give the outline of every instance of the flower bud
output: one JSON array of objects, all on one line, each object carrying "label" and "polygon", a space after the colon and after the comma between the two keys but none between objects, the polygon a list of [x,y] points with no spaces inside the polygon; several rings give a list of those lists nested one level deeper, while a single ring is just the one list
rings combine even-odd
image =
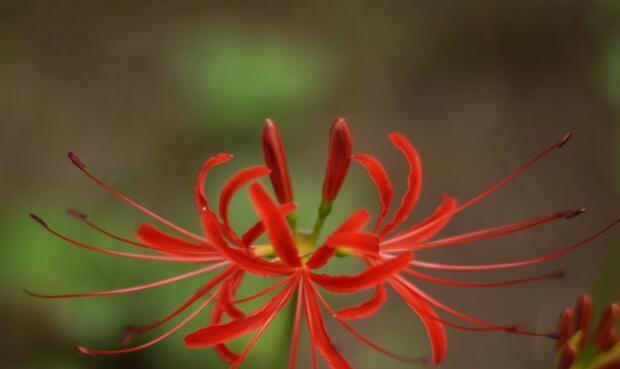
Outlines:
[{"label": "flower bud", "polygon": [[351,132],[345,119],[339,117],[332,125],[330,132],[327,167],[322,193],[324,203],[331,203],[337,195],[344,181],[351,161],[353,144]]},{"label": "flower bud", "polygon": [[267,119],[262,134],[262,145],[266,166],[271,170],[270,179],[277,197],[280,203],[291,203],[293,200],[292,188],[286,158],[280,133],[276,124],[272,119]]}]

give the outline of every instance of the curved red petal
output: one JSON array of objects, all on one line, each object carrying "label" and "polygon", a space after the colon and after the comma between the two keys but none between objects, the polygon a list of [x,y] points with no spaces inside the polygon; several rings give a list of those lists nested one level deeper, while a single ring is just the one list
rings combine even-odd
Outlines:
[{"label": "curved red petal", "polygon": [[322,245],[315,250],[308,261],[306,262],[306,266],[311,269],[316,269],[320,268],[326,264],[331,258],[335,253],[335,249],[327,245]]},{"label": "curved red petal", "polygon": [[[263,234],[265,230],[262,221],[258,221],[243,234],[242,239],[243,244],[247,247],[251,245]],[[296,205],[291,203],[283,204],[280,206],[280,210],[283,214],[285,216],[291,213],[296,209]]]},{"label": "curved red petal", "polygon": [[404,253],[395,258],[369,267],[359,274],[351,276],[334,276],[323,274],[311,273],[310,278],[316,283],[320,285],[327,290],[338,293],[346,293],[359,291],[373,287],[387,279],[404,268],[406,268],[412,257],[410,253]]},{"label": "curved red petal", "polygon": [[387,293],[385,288],[382,284],[378,284],[376,288],[374,295],[366,301],[356,306],[345,308],[337,312],[335,317],[339,319],[345,319],[349,320],[366,318],[375,314],[383,305],[387,299]]},{"label": "curved red petal", "polygon": [[285,264],[295,267],[302,266],[293,234],[284,216],[277,205],[269,196],[262,185],[259,183],[255,183],[250,186],[249,192],[252,202],[261,219],[272,245],[276,253]]},{"label": "curved red petal", "polygon": [[219,214],[225,229],[229,234],[234,235],[234,232],[230,225],[228,212],[231,201],[235,194],[240,188],[248,183],[266,175],[271,171],[267,167],[253,167],[245,169],[233,176],[223,187],[220,194],[219,209]]},{"label": "curved red petal", "polygon": [[185,344],[189,347],[195,348],[213,346],[218,344],[225,343],[242,336],[251,331],[257,328],[274,313],[274,309],[281,308],[284,302],[290,298],[297,282],[296,278],[293,283],[290,284],[276,295],[265,305],[243,318],[224,323],[209,326],[198,330],[185,337]]},{"label": "curved red petal", "polygon": [[[219,344],[214,346],[214,350],[220,359],[228,363],[236,362],[239,358],[239,354],[233,351],[224,344]],[[218,301],[215,305],[211,313],[211,324],[218,324],[221,322],[224,312],[221,306]]]},{"label": "curved red petal", "polygon": [[146,244],[150,245],[150,248],[162,252],[175,254],[182,253],[194,253],[206,252],[212,249],[205,244],[200,244],[188,241],[182,238],[171,235],[149,224],[141,224],[136,233],[136,237]]},{"label": "curved red petal", "polygon": [[194,191],[195,199],[198,209],[201,213],[205,210],[210,210],[209,203],[208,199],[206,195],[205,190],[206,179],[208,174],[215,166],[220,165],[227,162],[233,158],[233,155],[226,153],[220,153],[206,160],[199,171],[196,181]]},{"label": "curved red petal", "polygon": [[295,270],[278,262],[270,262],[255,256],[247,251],[230,247],[226,242],[222,235],[220,227],[213,213],[209,211],[205,211],[202,217],[203,225],[206,233],[212,241],[215,248],[221,252],[226,258],[241,268],[253,274],[268,276],[277,276],[286,275],[291,273]]},{"label": "curved red petal", "polygon": [[366,169],[371,179],[374,183],[380,196],[380,212],[373,230],[376,231],[381,225],[389,209],[393,199],[393,188],[389,177],[385,169],[379,160],[378,160],[372,156],[363,154],[357,154],[353,156],[353,160],[357,161]]},{"label": "curved red petal", "polygon": [[348,232],[346,233],[337,233],[330,236],[326,239],[325,243],[331,247],[334,248],[342,247],[351,249],[356,251],[360,254],[370,256],[377,256],[379,251],[379,237],[373,233],[364,233]]},{"label": "curved red petal", "polygon": [[330,368],[335,369],[353,369],[346,360],[334,346],[325,327],[322,314],[314,296],[314,292],[309,288],[304,288],[305,306],[307,319],[312,339],[312,344],[317,346],[320,352]]},{"label": "curved red petal", "polygon": [[284,148],[279,130],[275,122],[271,119],[267,119],[262,134],[262,145],[265,163],[271,169],[270,178],[273,188],[280,203],[291,203],[293,200],[292,187]]},{"label": "curved red petal", "polygon": [[398,244],[406,242],[411,243],[423,242],[430,239],[442,231],[452,218],[451,213],[458,207],[458,201],[457,199],[446,194],[442,194],[442,203],[438,206],[433,214],[425,219],[421,222],[392,238],[386,240],[385,245],[398,243]]},{"label": "curved red petal", "polygon": [[434,310],[428,303],[411,291],[404,285],[394,280],[388,281],[392,286],[403,298],[413,311],[421,320],[425,326],[431,347],[433,362],[436,365],[442,362],[445,357],[447,350],[447,340],[444,327],[441,322],[437,314]]},{"label": "curved red petal", "polygon": [[237,300],[235,296],[237,291],[240,286],[243,279],[244,273],[242,270],[237,270],[234,275],[230,278],[223,284],[220,292],[218,298],[218,302],[224,312],[234,319],[240,319],[246,316],[242,309],[237,308],[233,302],[233,301]]},{"label": "curved red petal", "polygon": [[406,193],[402,197],[400,206],[395,212],[391,221],[384,227],[380,233],[383,237],[388,234],[399,226],[406,220],[416,204],[420,196],[422,185],[422,165],[418,154],[408,139],[402,135],[397,133],[393,133],[388,136],[395,147],[403,153],[409,165],[408,186]]}]

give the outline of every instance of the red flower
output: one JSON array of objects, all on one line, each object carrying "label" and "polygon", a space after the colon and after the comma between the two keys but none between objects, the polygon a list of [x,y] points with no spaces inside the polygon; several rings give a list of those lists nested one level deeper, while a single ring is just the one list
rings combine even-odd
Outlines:
[{"label": "red flower", "polygon": [[[406,221],[420,196],[422,173],[419,156],[406,138],[398,134],[389,135],[392,143],[403,153],[409,164],[408,188],[391,219],[385,222],[393,197],[390,179],[379,161],[370,155],[354,155],[354,159],[365,167],[379,190],[381,209],[371,232],[363,231],[371,217],[367,210],[361,209],[351,215],[317,246],[318,235],[345,178],[351,160],[352,144],[350,131],[346,122],[340,118],[332,126],[326,175],[318,220],[311,235],[296,230],[293,215],[295,208],[282,141],[275,123],[268,120],[263,133],[263,149],[267,166],[250,167],[233,176],[222,188],[217,212],[212,208],[205,194],[206,179],[212,169],[232,159],[231,154],[219,154],[207,160],[198,174],[194,194],[204,234],[194,234],[159,216],[118,192],[93,175],[73,153],[68,154],[74,164],[96,183],[120,199],[181,236],[174,236],[149,225],[139,226],[136,241],[115,235],[93,223],[83,214],[73,210],[69,213],[94,229],[118,241],[150,251],[145,253],[131,253],[100,248],[70,238],[52,228],[38,216],[30,215],[48,231],[74,245],[94,251],[123,257],[164,262],[193,263],[201,266],[193,271],[148,284],[116,290],[64,295],[33,295],[50,298],[90,297],[134,292],[172,283],[216,270],[219,271],[180,306],[160,320],[144,326],[127,328],[123,343],[128,345],[132,339],[162,326],[197,305],[183,320],[156,338],[141,345],[112,350],[102,350],[78,347],[83,354],[119,354],[146,348],[176,332],[213,303],[210,325],[191,333],[184,339],[188,347],[213,347],[221,358],[236,367],[240,365],[268,326],[288,302],[296,305],[292,328],[289,369],[295,365],[301,322],[305,318],[312,342],[313,367],[317,368],[315,347],[331,368],[351,368],[346,360],[334,346],[325,328],[323,310],[333,315],[337,322],[368,346],[398,360],[413,361],[421,360],[398,355],[383,348],[355,330],[347,321],[372,316],[386,302],[388,286],[399,294],[424,323],[431,343],[434,363],[442,362],[447,348],[444,325],[469,330],[500,330],[530,335],[557,336],[531,332],[512,326],[496,325],[459,312],[431,297],[408,279],[412,277],[442,284],[464,287],[493,287],[560,277],[560,273],[496,283],[479,283],[455,281],[428,275],[419,269],[488,270],[524,266],[556,258],[583,245],[615,225],[618,221],[580,242],[553,254],[526,261],[488,265],[446,265],[421,261],[417,258],[424,250],[503,236],[557,219],[570,219],[584,210],[566,211],[446,238],[435,237],[457,213],[479,201],[519,174],[554,149],[562,147],[570,136],[545,151],[504,179],[474,198],[460,205],[447,194],[433,215],[402,232],[394,234],[395,230]],[[242,234],[237,234],[230,222],[228,210],[232,198],[245,184],[249,184],[249,196],[259,218],[256,224]],[[326,264],[336,253],[360,257],[366,268],[358,274],[345,276],[321,274],[314,271]],[[376,292],[369,300],[359,305],[335,311],[320,293],[318,287],[343,295],[373,288]],[[251,296],[239,299],[236,295],[246,273],[275,280],[271,286]],[[257,331],[244,350],[238,354],[227,347],[226,343],[253,331]],[[275,293],[264,305],[249,313],[239,308],[240,304]],[[272,199],[258,180],[269,174],[280,205]],[[451,322],[440,317],[436,308],[471,324],[467,326]],[[260,246],[255,242],[265,232],[270,244]],[[224,323],[225,314],[231,319]]]}]

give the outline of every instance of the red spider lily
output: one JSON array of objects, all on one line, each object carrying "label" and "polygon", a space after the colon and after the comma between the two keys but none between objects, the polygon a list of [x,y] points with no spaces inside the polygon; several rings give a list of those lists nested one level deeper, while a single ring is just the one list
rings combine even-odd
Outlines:
[{"label": "red spider lily", "polygon": [[[518,175],[553,150],[562,147],[570,136],[540,154],[503,180],[461,205],[452,197],[445,195],[442,203],[430,217],[400,233],[393,232],[407,220],[420,195],[422,172],[418,154],[406,138],[398,134],[389,135],[392,143],[403,153],[409,164],[408,188],[391,219],[385,223],[393,197],[391,181],[381,163],[370,155],[352,155],[352,139],[346,120],[337,119],[331,129],[327,169],[318,219],[311,235],[296,230],[293,214],[295,207],[282,141],[276,123],[268,121],[263,132],[263,150],[267,167],[250,167],[233,176],[222,188],[216,213],[205,194],[206,179],[212,169],[232,159],[231,154],[219,154],[207,160],[199,172],[194,192],[204,235],[194,234],[159,216],[118,192],[93,175],[73,153],[69,155],[74,164],[96,183],[136,209],[183,236],[174,236],[149,225],[142,225],[137,232],[139,242],[115,235],[93,223],[84,214],[74,211],[69,212],[95,230],[121,242],[152,251],[148,253],[132,253],[101,248],[72,239],[53,229],[37,216],[31,216],[51,233],[77,246],[93,251],[131,258],[167,262],[195,263],[202,266],[194,271],[140,286],[89,293],[35,296],[54,298],[87,297],[134,292],[172,283],[218,270],[204,285],[175,310],[160,320],[144,326],[126,328],[124,343],[163,326],[195,305],[199,305],[179,323],[156,338],[141,345],[112,350],[102,350],[79,347],[78,351],[85,354],[120,354],[147,348],[176,332],[212,303],[211,324],[185,337],[188,347],[214,347],[221,359],[238,367],[278,314],[289,302],[295,306],[288,367],[294,368],[302,320],[305,319],[311,340],[313,368],[317,366],[316,347],[331,368],[350,368],[349,364],[332,343],[324,324],[323,309],[327,310],[344,328],[370,347],[398,360],[419,362],[421,360],[396,354],[380,346],[354,329],[347,320],[364,318],[375,314],[387,299],[387,285],[400,295],[424,323],[430,340],[435,365],[442,361],[447,349],[444,325],[469,330],[500,330],[529,335],[549,336],[557,338],[557,334],[540,334],[515,327],[493,324],[462,313],[434,299],[410,281],[410,277],[461,287],[494,287],[561,277],[559,272],[523,279],[492,283],[461,282],[434,277],[421,272],[420,268],[455,270],[490,270],[529,265],[556,258],[583,245],[615,225],[619,220],[584,240],[555,253],[531,260],[489,265],[446,265],[420,261],[417,256],[422,250],[465,243],[507,235],[557,219],[569,219],[581,213],[583,209],[562,212],[441,239],[434,238],[448,223],[454,215],[484,198]],[[351,158],[365,167],[379,191],[381,208],[371,232],[364,231],[371,215],[365,208],[355,212],[318,245],[318,235],[347,174]],[[228,207],[233,197],[244,185],[249,185],[249,196],[260,220],[243,234],[237,234],[230,223]],[[357,275],[339,276],[317,273],[334,255],[360,256],[366,268]],[[375,293],[369,300],[359,305],[335,311],[321,294],[318,287],[334,293],[347,294],[374,288]],[[275,280],[273,285],[251,296],[239,299],[236,295],[246,273]],[[241,353],[234,352],[225,344],[256,330],[256,334]],[[239,304],[273,294],[265,304],[250,313],[240,310]],[[269,173],[279,204],[272,199],[258,180]],[[466,326],[439,318],[436,308],[471,324]],[[259,245],[255,242],[265,232],[269,245]]]},{"label": "red spider lily", "polygon": [[[32,218],[54,235],[76,246],[97,252],[131,258],[167,262],[195,263],[203,266],[193,271],[139,286],[94,292],[56,295],[28,294],[46,298],[76,298],[131,293],[169,284],[218,270],[220,271],[175,310],[159,320],[148,325],[127,327],[122,342],[127,347],[135,336],[146,334],[168,323],[194,305],[199,305],[179,323],[156,338],[139,345],[117,349],[98,349],[75,347],[79,352],[87,355],[128,353],[146,348],[162,340],[180,329],[213,303],[211,314],[211,325],[187,336],[185,342],[190,347],[213,346],[220,358],[236,367],[241,364],[262,333],[284,306],[295,297],[296,313],[292,331],[292,340],[289,367],[294,367],[301,321],[304,314],[312,338],[325,360],[334,368],[350,368],[349,364],[333,345],[325,328],[321,304],[349,331],[367,345],[398,360],[419,362],[419,359],[401,356],[383,348],[355,330],[343,319],[351,316],[355,309],[346,309],[337,314],[318,292],[317,285],[334,293],[352,293],[375,287],[408,264],[412,257],[408,254],[378,263],[353,276],[335,276],[316,273],[311,270],[325,263],[316,261],[324,256],[320,253],[300,256],[300,249],[304,242],[297,239],[295,232],[285,219],[294,209],[287,166],[278,130],[273,122],[268,121],[263,134],[263,145],[267,167],[254,167],[243,170],[231,178],[221,190],[217,215],[205,194],[206,179],[211,170],[233,158],[231,154],[219,154],[207,160],[198,173],[194,194],[205,235],[194,234],[161,217],[120,193],[93,175],[74,153],[69,154],[70,159],[84,173],[103,188],[146,215],[184,236],[174,236],[147,224],[141,225],[136,234],[139,242],[116,235],[90,221],[86,215],[75,210],[68,210],[69,214],[95,230],[117,241],[154,252],[150,253],[133,253],[102,248],[73,239],[55,230],[39,217],[31,213]],[[328,237],[322,249],[335,250],[335,245],[363,255],[378,255],[378,237],[360,231],[370,219],[368,211],[357,211]],[[249,187],[249,194],[260,220],[243,235],[238,235],[230,225],[228,207],[239,188],[253,182]],[[266,277],[281,278],[267,289],[245,299],[237,299],[236,294],[245,273]],[[241,353],[235,353],[225,345],[229,341],[258,328],[256,336]],[[256,299],[280,289],[264,306],[248,315],[236,305]],[[281,204],[276,204],[257,180],[262,177],[273,173],[271,179]],[[332,145],[341,145],[341,140],[333,135],[340,135],[344,121],[338,120],[332,130]],[[350,154],[332,156],[333,146],[330,150],[331,165],[343,169],[339,160],[350,161]],[[348,167],[346,163],[343,174],[328,170],[327,176],[338,176],[334,183],[340,188]],[[255,245],[256,241],[265,232],[270,240],[270,247]],[[232,319],[227,323],[221,323],[225,315]],[[314,354],[312,363],[316,368],[316,359]],[[335,195],[332,188],[331,202]]]}]

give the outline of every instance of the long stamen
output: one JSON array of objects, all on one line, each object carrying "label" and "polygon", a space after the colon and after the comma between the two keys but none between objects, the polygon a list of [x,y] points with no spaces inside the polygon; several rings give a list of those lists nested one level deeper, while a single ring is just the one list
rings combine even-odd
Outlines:
[{"label": "long stamen", "polygon": [[524,220],[508,224],[483,229],[459,235],[436,240],[427,242],[407,245],[407,240],[401,240],[397,242],[389,240],[381,244],[383,250],[419,250],[454,245],[500,237],[508,235],[544,224],[559,219],[571,219],[586,212],[586,208],[581,208],[576,210],[567,210],[555,213],[553,215],[531,219]]},{"label": "long stamen", "polygon": [[112,295],[125,294],[149,289],[169,284],[204,274],[229,264],[229,262],[222,262],[210,266],[179,275],[154,282],[141,285],[118,289],[99,291],[95,292],[79,293],[67,294],[47,295],[35,293],[27,290],[23,290],[28,294],[35,297],[52,299],[69,298],[94,297]]},{"label": "long stamen", "polygon": [[83,243],[58,232],[53,229],[43,220],[38,216],[34,214],[30,214],[29,216],[49,232],[55,236],[64,240],[74,245],[88,250],[105,254],[137,259],[172,262],[205,263],[224,260],[224,258],[220,256],[208,257],[186,257],[166,256],[143,254],[130,253],[105,249]]},{"label": "long stamen", "polygon": [[303,294],[304,284],[301,279],[298,286],[297,295],[297,299],[295,305],[295,311],[293,320],[293,324],[291,336],[291,342],[289,352],[289,356],[288,369],[294,369],[296,361],[297,355],[300,327],[303,303],[304,303],[304,298]]},{"label": "long stamen", "polygon": [[342,319],[338,318],[337,313],[327,302],[323,296],[319,293],[314,286],[309,283],[309,287],[318,298],[332,316],[348,331],[364,343],[373,349],[381,353],[398,361],[413,363],[426,363],[426,360],[422,358],[414,358],[397,354],[389,350],[384,348],[368,338],[352,327],[349,323]]},{"label": "long stamen", "polygon": [[[244,360],[263,334],[267,328],[291,297],[295,289],[290,287],[288,291],[284,294],[278,304],[274,307],[273,311],[264,322],[244,350],[240,355],[238,359],[231,367],[231,369],[236,369]],[[294,281],[293,284],[299,283],[298,281]],[[299,276],[294,277],[299,279]]]},{"label": "long stamen", "polygon": [[118,198],[136,209],[142,213],[152,218],[174,230],[186,236],[203,243],[210,243],[206,239],[187,230],[179,226],[156,214],[152,211],[144,207],[135,201],[118,192],[115,189],[108,185],[88,171],[86,165],[79,159],[75,153],[69,151],[68,155],[73,164],[84,173],[92,180],[105,190],[109,192]]},{"label": "long stamen", "polygon": [[235,304],[238,304],[246,302],[251,301],[258,298],[268,294],[291,280],[292,277],[291,277],[280,280],[273,285],[255,294],[234,301]]},{"label": "long stamen", "polygon": [[[544,150],[536,156],[528,161],[502,180],[497,182],[476,196],[457,207],[453,212],[447,213],[439,217],[432,222],[423,226],[420,228],[415,230],[415,232],[420,232],[423,230],[430,228],[435,224],[446,218],[454,215],[475,204],[488,196],[506,184],[553,151],[562,148],[572,137],[572,133],[567,133],[560,141]],[[407,238],[409,234],[405,233],[398,236],[393,239],[395,241]]]},{"label": "long stamen", "polygon": [[558,271],[542,275],[512,280],[497,282],[464,282],[431,276],[411,269],[405,269],[404,272],[418,278],[435,283],[460,287],[486,288],[489,287],[501,287],[514,285],[527,283],[537,281],[556,279],[562,279],[565,275],[563,271]]},{"label": "long stamen", "polygon": [[516,262],[502,263],[483,265],[451,265],[414,260],[409,264],[415,266],[433,269],[437,269],[461,271],[489,270],[502,269],[526,266],[548,261],[558,258],[579,248],[585,245],[608,231],[619,223],[620,223],[620,217],[608,225],[582,240],[565,248],[538,258]]},{"label": "long stamen", "polygon": [[145,334],[157,328],[173,319],[192,305],[202,297],[208,293],[222,281],[228,277],[236,269],[234,266],[228,268],[214,278],[210,280],[181,305],[171,313],[164,317],[164,318],[150,324],[141,326],[130,326],[126,327],[121,341],[125,344],[126,346],[133,336]]},{"label": "long stamen", "polygon": [[514,333],[525,335],[543,337],[557,339],[558,335],[554,333],[540,333],[523,330],[514,326],[507,326],[497,325],[462,313],[444,304],[433,298],[416,287],[403,277],[398,275],[394,277],[398,280],[414,293],[429,303],[446,312],[465,321],[484,327]]},{"label": "long stamen", "polygon": [[[130,245],[157,251],[164,251],[148,244],[132,240],[112,233],[101,227],[89,220],[87,215],[81,212],[74,209],[68,209],[67,214],[81,221],[89,227],[106,236],[113,239]],[[212,251],[204,251],[184,250],[179,253],[186,254],[193,254],[205,256],[208,255],[220,255],[216,252]]]},{"label": "long stamen", "polygon": [[177,325],[163,334],[156,338],[141,345],[129,348],[113,350],[97,349],[88,348],[80,346],[76,346],[75,349],[80,353],[86,355],[111,355],[122,354],[141,350],[149,347],[159,342],[168,337],[180,329],[192,320],[205,309],[217,294],[212,294],[193,312]]}]

